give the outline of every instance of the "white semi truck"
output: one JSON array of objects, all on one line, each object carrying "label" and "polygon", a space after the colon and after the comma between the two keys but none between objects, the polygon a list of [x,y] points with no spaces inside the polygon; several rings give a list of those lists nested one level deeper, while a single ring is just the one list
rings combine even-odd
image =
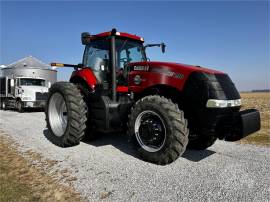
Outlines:
[{"label": "white semi truck", "polygon": [[1,89],[0,90],[1,108],[4,109],[10,108],[17,109],[20,113],[26,108],[44,108],[47,97],[48,90],[51,84],[50,81],[46,81],[45,79],[41,78],[19,77],[14,78],[2,77],[0,80]]},{"label": "white semi truck", "polygon": [[0,107],[3,109],[11,108],[16,109],[21,112],[26,108],[42,108],[45,106],[45,102],[47,98],[48,90],[53,83],[57,81],[57,71],[50,68],[50,66],[42,62],[36,58],[32,56],[27,57],[22,59],[0,69]]}]

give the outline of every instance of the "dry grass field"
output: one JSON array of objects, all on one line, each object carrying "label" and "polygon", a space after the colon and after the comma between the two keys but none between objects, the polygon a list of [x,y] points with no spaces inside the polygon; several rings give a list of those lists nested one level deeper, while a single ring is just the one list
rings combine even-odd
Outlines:
[{"label": "dry grass field", "polygon": [[241,93],[242,101],[242,109],[252,108],[256,108],[260,111],[261,119],[261,130],[239,141],[240,143],[255,144],[257,145],[270,147],[270,93],[259,93],[255,92],[257,93]]},{"label": "dry grass field", "polygon": [[[7,201],[12,202],[20,201],[21,202],[28,201],[26,202],[45,201],[58,201],[62,202],[71,201],[69,202],[76,201],[85,201],[79,197],[81,196],[72,189],[72,188],[58,183],[54,176],[49,175],[49,174],[42,170],[37,168],[20,155],[19,155],[15,148],[16,144],[3,136],[3,131],[0,131],[0,201],[3,202]],[[31,152],[30,154],[33,161],[41,161],[41,156],[35,153]],[[52,165],[55,162],[49,161],[45,163]]]}]

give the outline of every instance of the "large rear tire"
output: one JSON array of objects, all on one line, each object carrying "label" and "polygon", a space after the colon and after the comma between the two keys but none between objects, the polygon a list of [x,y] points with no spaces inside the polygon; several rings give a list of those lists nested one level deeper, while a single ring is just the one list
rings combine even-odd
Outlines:
[{"label": "large rear tire", "polygon": [[45,110],[47,126],[49,131],[48,135],[50,140],[55,144],[62,147],[66,147],[73,146],[79,144],[81,139],[84,137],[85,133],[87,118],[86,116],[87,112],[86,104],[80,91],[74,84],[67,82],[58,82],[54,84],[50,89],[46,106]]},{"label": "large rear tire", "polygon": [[83,100],[84,100],[86,104],[86,108],[87,114],[86,113],[87,120],[86,124],[85,135],[83,140],[86,141],[92,141],[98,138],[97,132],[93,126],[91,115],[91,103],[90,92],[87,87],[84,83],[75,83],[75,84],[80,91],[83,96]]},{"label": "large rear tire", "polygon": [[129,117],[128,130],[130,135],[132,139],[135,144],[135,148],[139,154],[144,160],[158,164],[163,165],[169,164],[174,161],[185,152],[186,146],[188,142],[188,137],[189,131],[187,127],[187,121],[184,117],[183,111],[179,110],[178,106],[171,101],[163,97],[158,96],[154,96],[149,96],[145,97],[138,101],[132,109],[131,113]]}]

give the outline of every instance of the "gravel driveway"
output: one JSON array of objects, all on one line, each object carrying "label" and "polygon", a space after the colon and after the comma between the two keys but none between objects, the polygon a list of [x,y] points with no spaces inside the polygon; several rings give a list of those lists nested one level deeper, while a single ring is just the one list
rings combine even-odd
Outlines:
[{"label": "gravel driveway", "polygon": [[46,137],[47,131],[43,112],[19,113],[12,111],[0,111],[0,128],[9,134],[21,147],[22,152],[29,149],[39,153],[45,157],[59,162],[54,167],[54,169],[68,169],[77,180],[73,181],[74,189],[91,201],[99,201],[102,197],[106,201],[188,201],[221,201],[225,200],[234,201],[270,201],[270,149],[268,148],[218,141],[211,147],[204,151],[199,151],[187,150],[182,157],[170,165],[164,166],[159,166],[145,162],[137,158],[133,152],[129,143],[124,135],[115,134],[111,135],[104,135],[97,140],[92,142],[83,142],[79,145],[71,148],[61,148],[50,143]]}]

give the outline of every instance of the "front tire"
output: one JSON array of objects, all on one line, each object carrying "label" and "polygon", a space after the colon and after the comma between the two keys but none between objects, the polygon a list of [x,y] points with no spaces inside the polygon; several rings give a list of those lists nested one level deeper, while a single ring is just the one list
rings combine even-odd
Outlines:
[{"label": "front tire", "polygon": [[46,116],[46,120],[49,132],[49,139],[55,144],[62,147],[66,147],[73,146],[79,144],[81,139],[84,137],[85,133],[86,123],[87,119],[86,114],[86,104],[83,99],[83,97],[79,90],[74,84],[67,82],[58,82],[53,85],[50,89],[46,106],[45,111]]},{"label": "front tire", "polygon": [[19,113],[20,111],[20,113],[24,112],[23,104],[22,101],[18,100],[17,102],[16,100],[16,107]]},{"label": "front tire", "polygon": [[1,108],[2,110],[6,110],[6,101],[4,99],[1,103]]},{"label": "front tire", "polygon": [[135,144],[135,148],[139,154],[144,160],[158,164],[165,165],[170,163],[174,161],[185,152],[186,146],[188,142],[188,136],[189,132],[187,126],[187,121],[184,117],[183,111],[179,110],[178,106],[171,101],[163,97],[158,96],[154,96],[148,96],[143,98],[137,102],[133,108],[129,117],[128,129],[129,133]]}]

